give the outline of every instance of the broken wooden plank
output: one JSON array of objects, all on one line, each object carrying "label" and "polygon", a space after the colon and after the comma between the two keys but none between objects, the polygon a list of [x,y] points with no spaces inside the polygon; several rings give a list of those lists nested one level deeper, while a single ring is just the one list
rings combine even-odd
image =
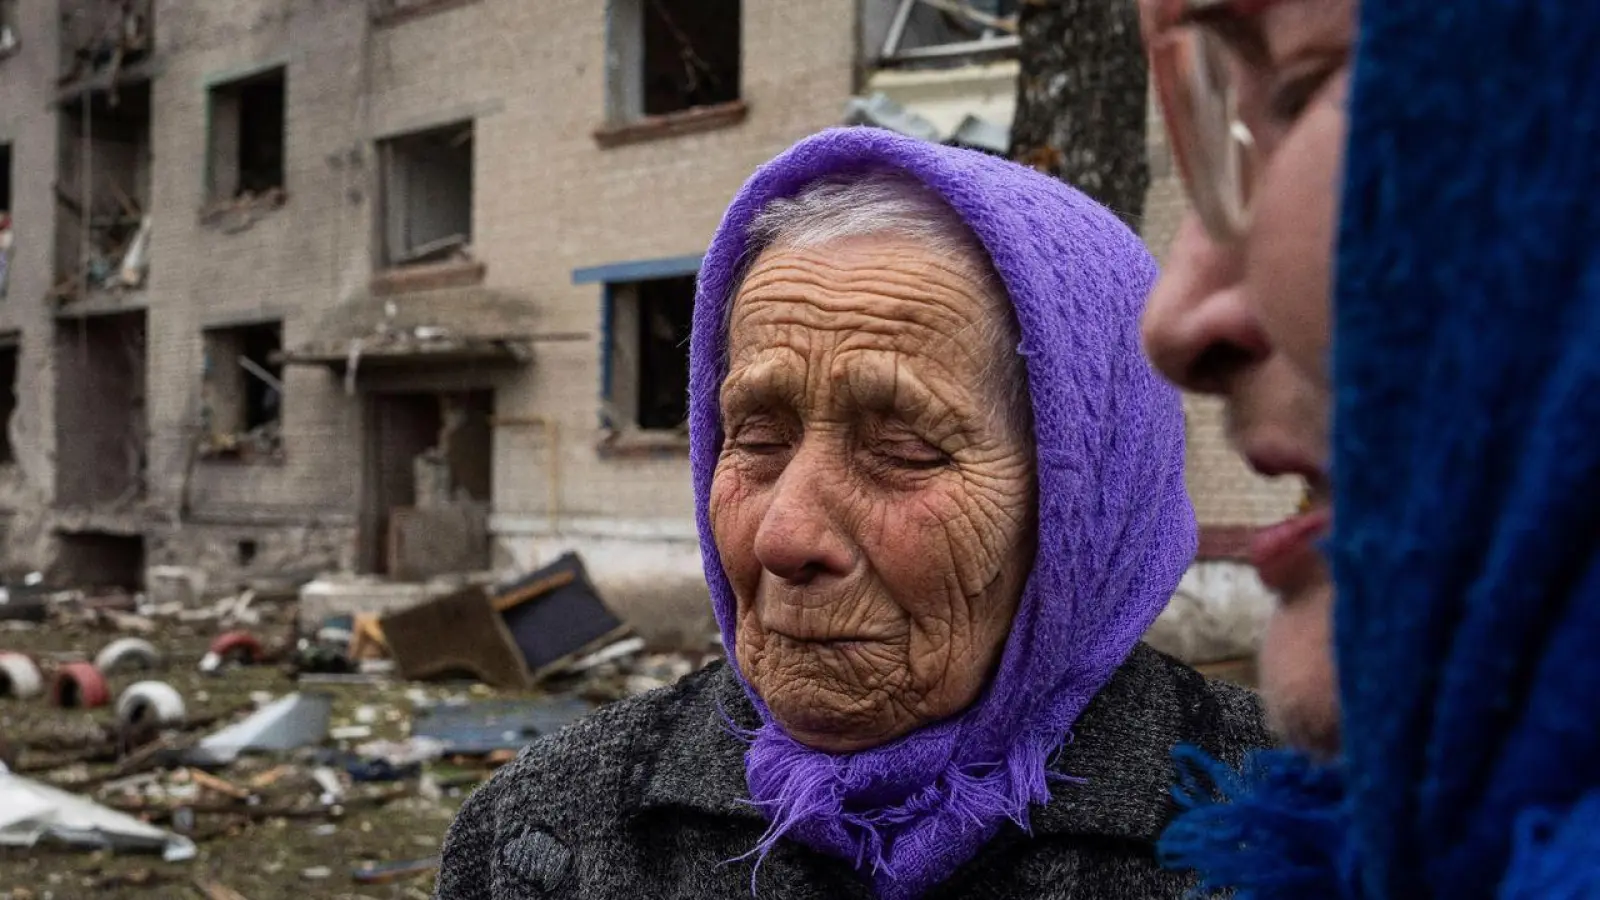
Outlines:
[{"label": "broken wooden plank", "polygon": [[195,888],[201,892],[207,900],[248,900],[245,896],[222,883],[213,879],[205,877],[196,877],[193,881]]}]

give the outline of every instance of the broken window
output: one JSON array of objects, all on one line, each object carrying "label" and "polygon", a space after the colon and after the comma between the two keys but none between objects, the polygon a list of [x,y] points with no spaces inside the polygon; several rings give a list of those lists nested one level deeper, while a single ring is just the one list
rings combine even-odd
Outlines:
[{"label": "broken window", "polygon": [[250,461],[277,458],[281,449],[281,414],[283,398],[282,364],[278,356],[282,347],[282,326],[279,322],[209,329],[204,332],[204,431],[202,445],[203,455],[212,458],[229,458]]},{"label": "broken window", "polygon": [[615,0],[609,5],[611,45],[609,57],[610,119],[624,121],[735,101],[740,97],[741,55],[741,0]]},{"label": "broken window", "polygon": [[61,108],[61,137],[58,160],[56,253],[58,278],[52,297],[67,302],[100,290],[129,290],[143,287],[147,274],[153,223],[148,211],[151,174],[151,93],[148,81],[124,85],[114,100],[108,92],[88,92]]},{"label": "broken window", "polygon": [[286,73],[282,67],[270,71],[213,87],[210,93],[210,128],[209,191],[214,202],[248,198],[279,196],[285,184],[285,153]]},{"label": "broken window", "polygon": [[153,43],[153,0],[64,0],[61,4],[61,60],[64,67],[60,80],[64,84],[91,78],[106,73],[113,84],[127,67],[143,62],[150,55]]},{"label": "broken window", "polygon": [[884,64],[906,64],[943,61],[964,62],[975,56],[995,56],[1014,55],[1018,46],[1018,14],[1021,0],[871,0],[863,6],[862,36],[868,43],[868,53]]},{"label": "broken window", "polygon": [[385,265],[397,266],[467,257],[472,237],[473,179],[473,126],[470,122],[390,139],[379,147],[384,173],[382,205]]},{"label": "broken window", "polygon": [[0,464],[9,464],[14,462],[14,453],[10,438],[9,424],[16,407],[16,398],[20,346],[17,335],[0,336]]},{"label": "broken window", "polygon": [[614,429],[677,430],[684,427],[687,411],[688,375],[688,348],[695,284],[693,275],[610,285],[609,291],[611,306],[609,409],[608,416]]}]

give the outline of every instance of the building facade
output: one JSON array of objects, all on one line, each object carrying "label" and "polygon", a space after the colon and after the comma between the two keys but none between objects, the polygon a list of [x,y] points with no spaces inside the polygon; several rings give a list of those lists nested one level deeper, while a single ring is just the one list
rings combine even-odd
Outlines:
[{"label": "building facade", "polygon": [[[965,110],[1005,128],[1016,76],[1002,28],[967,34],[916,0],[540,0],[58,0],[0,0],[0,413],[0,510],[7,570],[48,570],[64,582],[137,584],[151,565],[196,565],[224,583],[263,575],[341,570],[414,580],[447,570],[530,568],[567,549],[580,549],[607,597],[628,613],[697,620],[705,614],[682,425],[692,276],[724,206],[753,168],[802,136],[841,122],[851,98],[881,92],[956,130]],[[1191,409],[1191,481],[1213,556],[1236,554],[1239,529],[1281,513],[1285,490],[1250,477],[1222,444],[1215,410],[1198,401]],[[1152,129],[1156,175],[1146,236],[1163,248],[1180,205],[1158,129]]]}]

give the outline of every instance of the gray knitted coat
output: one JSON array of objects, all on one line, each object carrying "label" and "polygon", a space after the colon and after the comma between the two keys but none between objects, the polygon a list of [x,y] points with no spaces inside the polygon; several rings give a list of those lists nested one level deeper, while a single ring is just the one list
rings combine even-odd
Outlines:
[{"label": "gray knitted coat", "polygon": [[[667,688],[607,707],[561,732],[536,742],[468,800],[446,838],[436,896],[441,900],[530,900],[534,898],[721,898],[778,900],[872,898],[872,890],[848,865],[792,842],[780,843],[752,876],[753,861],[743,858],[760,839],[767,822],[748,801],[742,743],[727,722],[754,729],[760,722],[729,667],[719,664]],[[1052,768],[1087,782],[1058,782],[1049,803],[1033,809],[1031,835],[1010,824],[929,899],[956,898],[1129,898],[1180,898],[1193,884],[1188,878],[1158,868],[1153,844],[1173,810],[1171,747],[1192,743],[1231,763],[1269,741],[1253,694],[1210,680],[1141,643],[1082,715]]]}]

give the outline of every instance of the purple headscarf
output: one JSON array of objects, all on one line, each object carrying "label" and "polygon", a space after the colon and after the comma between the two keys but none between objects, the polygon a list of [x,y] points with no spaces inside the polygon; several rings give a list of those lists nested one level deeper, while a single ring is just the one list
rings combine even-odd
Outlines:
[{"label": "purple headscarf", "polygon": [[708,498],[722,441],[718,395],[726,364],[726,309],[751,248],[746,234],[753,218],[772,200],[792,196],[817,179],[867,170],[894,169],[919,179],[952,206],[986,248],[1014,304],[1033,407],[1039,502],[1037,555],[997,671],[981,698],[959,716],[918,730],[887,745],[851,754],[830,754],[803,747],[782,730],[754,690],[744,685],[763,721],[745,757],[749,790],[773,823],[760,853],[784,836],[846,860],[871,876],[881,898],[913,898],[950,876],[1009,820],[1026,828],[1030,804],[1049,801],[1047,759],[1069,738],[1072,725],[1164,607],[1196,548],[1195,525],[1183,478],[1184,429],[1179,396],[1150,369],[1141,352],[1137,320],[1157,270],[1141,241],[1110,212],[1061,182],[989,155],[916,141],[876,128],[831,129],[802,141],[757,171],[736,196],[714,237],[700,273],[691,340],[690,451],[702,556],[716,617],[729,655],[735,649],[735,601],[709,527]]}]

